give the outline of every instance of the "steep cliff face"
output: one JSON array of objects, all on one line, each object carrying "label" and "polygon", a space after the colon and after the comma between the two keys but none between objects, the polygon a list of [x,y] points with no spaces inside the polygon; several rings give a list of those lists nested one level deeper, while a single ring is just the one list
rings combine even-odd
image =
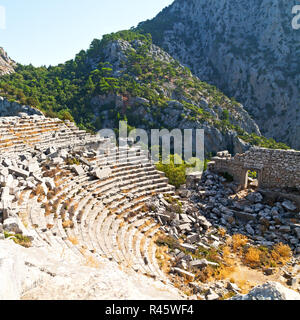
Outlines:
[{"label": "steep cliff face", "polygon": [[298,1],[272,0],[220,0],[216,1],[198,0],[176,0],[173,4],[165,9],[153,20],[141,23],[138,28],[151,33],[154,41],[182,63],[190,67],[195,74],[202,80],[215,85],[229,96],[234,97],[243,104],[259,125],[263,134],[285,142],[295,148],[300,148],[300,59],[300,30],[292,29],[292,21],[294,17],[291,10]]},{"label": "steep cliff face", "polygon": [[13,73],[14,72],[14,68],[16,65],[16,63],[8,57],[7,53],[5,52],[3,48],[0,47],[0,76]]}]

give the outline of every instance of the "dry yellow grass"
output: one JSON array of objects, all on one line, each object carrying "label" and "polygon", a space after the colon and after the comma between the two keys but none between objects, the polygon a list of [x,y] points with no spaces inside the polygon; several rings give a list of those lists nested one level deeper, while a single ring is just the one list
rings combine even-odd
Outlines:
[{"label": "dry yellow grass", "polygon": [[139,227],[138,228],[139,231],[141,232],[143,229],[151,224],[151,220],[147,220],[144,224]]},{"label": "dry yellow grass", "polygon": [[218,229],[218,232],[221,237],[224,237],[225,236],[227,232],[226,229],[221,227],[221,228]]},{"label": "dry yellow grass", "polygon": [[278,243],[280,244],[276,244],[271,252],[271,255],[275,262],[279,262],[283,264],[287,263],[291,258],[292,254],[292,252],[289,246],[282,243]]},{"label": "dry yellow grass", "polygon": [[[157,247],[155,257],[157,260],[160,267],[163,272],[168,273],[170,272],[170,257],[167,253],[168,247],[166,246],[164,247]],[[155,245],[153,242],[152,245]]]},{"label": "dry yellow grass", "polygon": [[46,203],[45,206],[45,215],[46,217],[50,215],[51,213],[51,205],[48,203]]},{"label": "dry yellow grass", "polygon": [[79,204],[78,203],[74,203],[76,204],[73,204],[69,211],[71,214],[74,214],[78,208]]},{"label": "dry yellow grass", "polygon": [[21,205],[23,203],[24,199],[24,195],[23,191],[22,191],[19,196],[18,203],[18,205]]},{"label": "dry yellow grass", "polygon": [[232,236],[232,241],[233,251],[235,252],[240,251],[240,249],[248,243],[248,238],[245,236],[240,234],[236,234]]},{"label": "dry yellow grass", "polygon": [[234,263],[234,259],[230,258],[231,256],[231,248],[227,245],[225,246],[224,246],[222,251],[223,255],[223,259],[226,264],[229,265],[233,264]]},{"label": "dry yellow grass", "polygon": [[124,220],[120,222],[119,227],[119,228],[123,228],[125,224],[125,221]]},{"label": "dry yellow grass", "polygon": [[91,255],[86,253],[86,249],[87,248],[83,247],[79,249],[80,253],[84,256],[84,260],[83,265],[86,266],[93,268],[98,268],[100,267],[100,263]]},{"label": "dry yellow grass", "polygon": [[39,184],[34,191],[33,191],[36,196],[45,195],[43,187],[42,188],[41,184]]},{"label": "dry yellow grass", "polygon": [[228,279],[232,273],[236,271],[236,267],[234,265],[226,266],[222,265],[222,266],[218,268],[216,276],[215,275],[214,279],[221,280]]},{"label": "dry yellow grass", "polygon": [[38,203],[39,201],[39,203],[43,201],[45,197],[45,195],[39,195],[37,201]]},{"label": "dry yellow grass", "polygon": [[45,172],[43,174],[44,177],[49,177],[54,178],[60,171],[61,170],[57,167],[51,170],[47,170],[49,171],[45,170]]},{"label": "dry yellow grass", "polygon": [[78,245],[79,243],[78,239],[77,238],[73,236],[69,236],[68,239],[73,245]]},{"label": "dry yellow grass", "polygon": [[254,247],[250,247],[247,251],[244,258],[244,263],[249,266],[252,267],[256,267],[260,266],[261,262],[260,257],[260,250]]},{"label": "dry yellow grass", "polygon": [[143,204],[142,208],[139,210],[144,213],[145,213],[149,211],[149,210],[146,204]]},{"label": "dry yellow grass", "polygon": [[59,205],[61,201],[60,199],[56,199],[54,203],[53,204],[51,212],[52,210],[52,213],[56,213]]},{"label": "dry yellow grass", "polygon": [[26,211],[22,211],[18,213],[18,215],[21,221],[26,228],[28,227],[29,219],[28,209],[27,207]]},{"label": "dry yellow grass", "polygon": [[31,192],[29,196],[29,199],[33,199],[35,195],[34,192]]},{"label": "dry yellow grass", "polygon": [[49,193],[48,191],[47,198],[49,200],[50,200],[54,198],[55,194],[55,192],[54,191],[50,191]]},{"label": "dry yellow grass", "polygon": [[208,266],[203,269],[198,271],[194,274],[196,274],[197,281],[198,280],[203,283],[212,281],[217,278],[216,271],[216,269],[211,266]]}]

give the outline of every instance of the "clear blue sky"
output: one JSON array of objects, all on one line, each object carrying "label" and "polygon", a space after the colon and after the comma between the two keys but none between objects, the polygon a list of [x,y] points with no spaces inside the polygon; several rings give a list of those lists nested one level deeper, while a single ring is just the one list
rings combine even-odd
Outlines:
[{"label": "clear blue sky", "polygon": [[0,6],[5,7],[6,15],[6,30],[0,30],[0,47],[4,48],[12,59],[23,64],[27,64],[31,63],[36,66],[45,65],[55,65],[66,61],[73,58],[82,49],[87,49],[94,38],[100,38],[105,34],[122,30],[135,26],[140,22],[154,17],[160,11],[165,7],[173,2],[173,0],[0,0]]}]

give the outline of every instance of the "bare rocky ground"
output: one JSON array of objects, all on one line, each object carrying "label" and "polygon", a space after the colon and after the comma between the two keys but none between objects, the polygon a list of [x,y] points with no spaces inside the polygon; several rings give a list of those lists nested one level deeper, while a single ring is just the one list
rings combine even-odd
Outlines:
[{"label": "bare rocky ground", "polygon": [[284,199],[280,202],[272,203],[266,201],[261,193],[257,191],[255,181],[251,181],[249,189],[237,192],[238,186],[232,182],[227,182],[225,178],[207,170],[203,175],[202,180],[194,186],[194,190],[188,190],[182,187],[178,192],[181,197],[180,201],[159,196],[148,204],[153,216],[162,224],[165,234],[160,237],[157,242],[165,250],[161,258],[162,263],[170,274],[173,283],[190,296],[203,300],[223,299],[241,293],[246,293],[255,286],[270,281],[275,281],[295,291],[300,292],[299,277],[300,279],[299,210],[291,201]]}]

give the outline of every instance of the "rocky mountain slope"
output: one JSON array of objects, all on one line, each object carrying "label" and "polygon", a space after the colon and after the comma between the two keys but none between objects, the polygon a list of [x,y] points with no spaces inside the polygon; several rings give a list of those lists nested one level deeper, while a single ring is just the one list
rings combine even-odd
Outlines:
[{"label": "rocky mountain slope", "polygon": [[137,29],[152,33],[154,43],[161,46],[169,53],[185,65],[189,66],[200,79],[215,85],[229,96],[234,97],[243,104],[258,124],[264,135],[283,141],[295,148],[300,148],[300,118],[299,91],[300,77],[299,73],[300,31],[292,29],[292,8],[298,1],[270,0],[254,0],[250,2],[245,0],[217,1],[195,0],[176,0],[172,5],[166,8],[154,19],[140,24]]},{"label": "rocky mountain slope", "polygon": [[19,101],[23,104],[33,105],[44,111],[47,116],[57,116],[62,119],[75,120],[81,127],[95,131],[102,128],[118,128],[118,121],[123,119],[128,120],[129,126],[147,129],[156,128],[179,129],[197,128],[205,130],[205,149],[207,153],[214,153],[220,150],[229,149],[232,153],[241,152],[248,148],[248,143],[269,147],[286,147],[281,144],[276,144],[274,140],[269,141],[261,136],[259,128],[240,103],[227,97],[215,87],[201,81],[167,53],[153,44],[150,36],[146,36],[132,31],[120,31],[122,32],[104,36],[102,40],[93,40],[89,50],[80,52],[74,59],[56,67],[42,68],[35,68],[31,66],[18,66],[15,74],[3,77],[0,82],[0,94],[6,98]]},{"label": "rocky mountain slope", "polygon": [[0,47],[0,76],[7,74],[10,74],[14,72],[14,69],[16,66],[15,62],[9,58],[7,54],[4,50],[4,49]]}]

